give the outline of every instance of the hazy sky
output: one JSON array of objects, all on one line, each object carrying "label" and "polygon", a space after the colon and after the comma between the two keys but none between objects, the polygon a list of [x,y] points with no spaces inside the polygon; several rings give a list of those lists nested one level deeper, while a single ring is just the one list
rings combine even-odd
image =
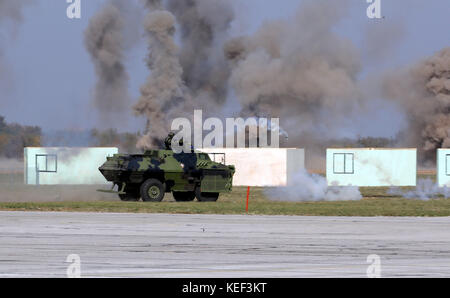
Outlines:
[{"label": "hazy sky", "polygon": [[[92,105],[92,93],[96,82],[93,65],[84,47],[83,34],[91,17],[95,14],[104,0],[82,0],[82,20],[71,20],[66,17],[67,0],[34,0],[24,10],[23,22],[16,31],[10,23],[0,22],[0,43],[3,47],[8,69],[8,79],[2,78],[4,86],[0,90],[0,115],[6,116],[7,121],[31,125],[38,125],[46,129],[71,128],[79,129],[92,128],[95,124],[97,114]],[[352,40],[360,50],[363,63],[361,79],[386,70],[404,66],[431,55],[445,47],[450,45],[450,0],[382,0],[382,13],[385,19],[381,20],[369,20],[366,15],[367,4],[365,0],[350,0],[351,8],[348,16],[336,29],[339,34]],[[234,36],[255,31],[263,21],[286,17],[294,13],[301,0],[280,0],[276,1],[246,0],[232,0],[237,16],[231,31]],[[127,69],[130,75],[129,93],[136,99],[139,95],[139,88],[149,74],[145,64],[146,46],[143,37],[142,42],[129,53],[127,59]],[[376,121],[384,118],[392,123],[393,127],[402,125],[394,110],[386,108],[386,103],[374,100],[374,112],[368,121]],[[132,120],[126,130],[144,129],[144,120]],[[358,128],[365,134],[384,134],[372,125]],[[384,51],[373,51],[373,44],[384,44]],[[389,34],[382,30],[383,26],[390,26]]]}]

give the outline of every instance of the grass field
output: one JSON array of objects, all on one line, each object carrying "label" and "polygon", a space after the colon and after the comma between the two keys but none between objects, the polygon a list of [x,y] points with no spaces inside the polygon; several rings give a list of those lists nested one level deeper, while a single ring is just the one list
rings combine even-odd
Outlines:
[{"label": "grass field", "polygon": [[[387,188],[360,188],[361,192],[364,197],[361,201],[317,202],[285,202],[271,201],[265,196],[263,188],[252,188],[250,197],[249,214],[256,215],[293,215],[316,216],[425,216],[429,217],[438,216],[450,216],[450,199],[441,198],[425,201],[391,196],[387,194]],[[217,203],[201,203],[197,202],[181,203],[174,202],[171,195],[167,195],[163,203],[123,202],[118,200],[96,201],[82,201],[34,202],[23,201],[19,202],[0,202],[0,210],[29,211],[67,211],[84,212],[149,213],[206,214],[245,214],[246,188],[238,187],[231,193],[222,195]]]}]

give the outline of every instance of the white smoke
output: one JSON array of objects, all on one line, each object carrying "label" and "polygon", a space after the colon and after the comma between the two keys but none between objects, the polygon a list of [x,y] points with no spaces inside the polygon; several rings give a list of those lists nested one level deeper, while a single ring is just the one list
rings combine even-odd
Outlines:
[{"label": "white smoke", "polygon": [[388,192],[389,195],[401,196],[407,199],[417,199],[427,201],[441,197],[448,198],[450,197],[450,189],[446,187],[440,187],[431,179],[419,179],[415,190],[404,192],[399,188],[395,187],[391,188]]},{"label": "white smoke", "polygon": [[24,167],[23,161],[18,160],[16,159],[0,158],[0,173],[14,173],[23,171]]},{"label": "white smoke", "polygon": [[299,202],[310,201],[350,201],[361,200],[362,196],[358,187],[348,186],[344,187],[334,186],[329,187],[326,178],[316,174],[309,174],[304,168],[294,176],[293,183],[286,187],[280,187],[267,189],[265,192],[269,199],[275,201],[295,201]]}]

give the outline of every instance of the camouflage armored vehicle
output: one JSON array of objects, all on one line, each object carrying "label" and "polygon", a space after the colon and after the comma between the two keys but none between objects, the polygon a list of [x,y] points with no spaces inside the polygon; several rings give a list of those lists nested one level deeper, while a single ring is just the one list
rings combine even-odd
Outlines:
[{"label": "camouflage armored vehicle", "polygon": [[220,193],[232,191],[232,181],[235,171],[235,167],[213,162],[208,154],[195,152],[189,153],[175,153],[171,150],[166,138],[166,150],[148,150],[144,154],[130,155],[117,154],[112,157],[108,157],[106,162],[98,169],[108,181],[113,182],[113,189],[117,185],[119,191],[105,191],[117,193],[122,201],[138,201],[142,198],[143,202],[158,202],[162,201],[166,193],[171,192],[176,201],[193,201],[196,197],[199,202],[213,202],[218,200]]}]

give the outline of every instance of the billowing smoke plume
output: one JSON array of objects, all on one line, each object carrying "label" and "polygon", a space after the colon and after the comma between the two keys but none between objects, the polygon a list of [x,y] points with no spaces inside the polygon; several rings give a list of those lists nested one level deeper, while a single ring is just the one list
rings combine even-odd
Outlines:
[{"label": "billowing smoke plume", "polygon": [[430,58],[405,71],[405,70],[389,75],[385,81],[384,90],[387,98],[397,101],[405,110],[409,118],[409,127],[405,135],[404,144],[410,146],[418,146],[422,153],[422,157],[429,160],[434,159],[436,148],[450,148],[450,48],[446,48]]},{"label": "billowing smoke plume", "polygon": [[[228,64],[223,54],[223,44],[226,37],[227,31],[234,16],[233,10],[230,2],[217,0],[190,0],[182,1],[168,0],[166,10],[161,0],[145,0],[144,4],[151,11],[145,20],[145,25],[149,42],[150,53],[148,59],[148,64],[151,74],[147,82],[141,89],[141,96],[135,108],[136,114],[147,116],[147,133],[138,144],[139,148],[154,146],[160,143],[160,139],[167,134],[170,125],[170,121],[177,117],[189,115],[191,118],[194,107],[202,108],[206,114],[218,111],[227,98],[228,80],[230,73]],[[176,45],[174,39],[175,27],[177,23],[180,29],[180,50]]]},{"label": "billowing smoke plume", "polygon": [[265,191],[266,194],[271,200],[278,201],[344,201],[361,200],[362,196],[358,187],[354,187],[350,186],[342,187],[333,186],[329,187],[326,178],[315,174],[309,174],[306,170],[302,170],[294,176],[292,185],[288,185],[287,187],[269,188]]},{"label": "billowing smoke plume", "polygon": [[312,133],[323,138],[332,137],[350,110],[359,103],[360,95],[356,80],[360,67],[357,50],[348,40],[338,37],[333,31],[334,26],[340,21],[347,9],[344,1],[309,0],[304,1],[294,18],[264,23],[254,35],[236,38],[228,42],[225,47],[225,53],[233,66],[231,77],[231,86],[235,89],[236,96],[244,108],[246,116],[264,116],[279,117],[283,128],[289,132],[290,138],[298,146],[299,137],[305,133]]},{"label": "billowing smoke plume", "polygon": [[[0,87],[3,90],[11,85],[11,82],[9,82],[11,76],[8,72],[9,66],[4,57],[6,44],[3,43],[6,38],[2,35],[7,33],[2,31],[3,27],[7,22],[11,23],[12,27],[11,26],[14,35],[17,31],[17,27],[23,20],[23,8],[32,2],[29,0],[18,1],[16,0],[0,0]],[[0,105],[4,99],[0,97]],[[5,92],[0,92],[2,94]]]},{"label": "billowing smoke plume", "polygon": [[129,78],[124,65],[124,54],[125,50],[124,35],[125,20],[121,12],[123,3],[119,0],[111,0],[106,3],[99,13],[92,18],[85,33],[85,46],[91,57],[94,64],[97,77],[97,81],[94,92],[94,104],[99,114],[101,122],[98,124],[102,128],[107,128],[112,127],[116,124],[121,124],[128,113],[129,103],[128,90],[127,92]]},{"label": "billowing smoke plume", "polygon": [[141,88],[141,95],[137,104],[134,108],[137,115],[144,115],[147,119],[147,130],[145,135],[138,143],[138,148],[146,148],[158,145],[160,140],[165,136],[170,128],[170,121],[187,113],[192,113],[191,98],[183,82],[182,77],[183,71],[178,58],[178,49],[174,41],[175,27],[175,18],[170,12],[163,10],[159,1],[147,1],[147,6],[151,9],[145,20],[145,28],[149,43],[148,67],[151,73],[146,82]]},{"label": "billowing smoke plume", "polygon": [[229,27],[234,18],[234,13],[231,1],[215,0],[187,0],[183,1],[175,0],[168,0],[168,10],[174,14],[180,28],[181,42],[179,57],[183,72],[182,78],[192,94],[195,100],[197,107],[201,107],[205,112],[210,111],[219,105],[219,107],[225,102],[227,95],[227,84],[230,71],[223,53],[223,44],[226,38]]}]

